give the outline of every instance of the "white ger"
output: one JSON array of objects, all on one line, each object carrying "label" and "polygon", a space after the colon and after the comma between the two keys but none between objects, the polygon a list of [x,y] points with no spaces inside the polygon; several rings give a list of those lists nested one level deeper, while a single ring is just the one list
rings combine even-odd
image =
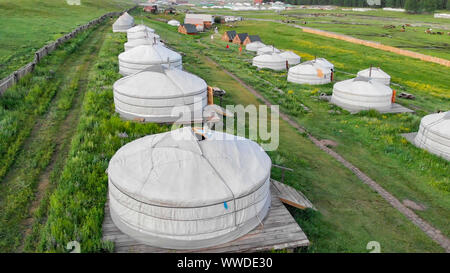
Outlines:
[{"label": "white ger", "polygon": [[272,54],[267,54],[259,55],[253,58],[253,61],[252,65],[255,66],[259,68],[266,68],[278,71],[287,69],[286,68],[286,60],[280,56],[276,53]]},{"label": "white ger", "polygon": [[125,32],[129,29],[133,27],[135,25],[134,20],[134,18],[126,12],[120,16],[115,22],[113,25],[113,32]]},{"label": "white ger", "polygon": [[159,44],[154,44],[152,45],[143,45],[137,46],[129,50],[122,53],[118,55],[119,63],[119,73],[125,76],[133,74],[154,66],[158,67],[161,66],[182,69],[182,59],[181,55],[176,52],[169,49]]},{"label": "white ger", "polygon": [[241,237],[260,225],[267,214],[270,206],[270,181],[271,159],[257,143],[247,139],[215,131],[199,132],[189,126],[169,132],[147,136],[126,144],[116,152],[110,161],[108,168],[110,210],[113,222],[123,232],[139,241],[152,246],[171,249],[198,249],[222,244]]},{"label": "white ger", "polygon": [[178,122],[179,123],[189,123],[193,121],[202,121],[203,115],[203,111],[207,104],[207,85],[205,81],[197,76],[179,69],[168,69],[161,66],[151,68],[126,77],[122,78],[115,82],[113,87],[115,108],[122,118],[131,119],[140,118],[147,122],[168,123]]},{"label": "white ger", "polygon": [[330,83],[331,79],[332,71],[328,68],[323,67],[314,60],[310,61],[307,61],[293,67],[289,68],[287,79],[287,81],[300,84],[304,84],[317,85]]},{"label": "white ger", "polygon": [[359,71],[357,74],[358,77],[363,77],[373,79],[382,83],[388,86],[390,85],[390,81],[391,79],[390,75],[389,75],[380,68],[376,67],[371,67],[364,70]]},{"label": "white ger", "polygon": [[366,78],[353,78],[355,79],[344,80],[333,85],[333,93],[331,98],[331,102],[348,110],[353,111],[357,111],[373,109],[378,110],[389,110],[392,106],[392,98],[393,92],[391,88],[375,80]]},{"label": "white ger", "polygon": [[427,150],[431,153],[435,154],[444,158],[445,159],[450,161],[450,111],[438,113],[428,115],[422,118],[419,129],[418,133],[415,138],[414,142],[418,147],[423,148]]}]

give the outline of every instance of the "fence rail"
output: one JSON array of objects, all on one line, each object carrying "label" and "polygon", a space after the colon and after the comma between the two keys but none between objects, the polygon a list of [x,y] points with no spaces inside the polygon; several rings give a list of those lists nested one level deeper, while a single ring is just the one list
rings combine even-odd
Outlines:
[{"label": "fence rail", "polygon": [[116,17],[135,8],[136,7],[126,10],[122,12],[113,12],[107,13],[83,25],[78,27],[71,32],[59,38],[55,41],[51,43],[46,45],[35,52],[33,61],[25,65],[17,70],[13,72],[8,76],[0,80],[0,96],[9,88],[18,82],[22,78],[27,74],[32,72],[37,64],[46,56],[52,52],[56,49],[61,45],[71,39],[75,37],[81,32],[91,27],[100,23],[106,19]]}]

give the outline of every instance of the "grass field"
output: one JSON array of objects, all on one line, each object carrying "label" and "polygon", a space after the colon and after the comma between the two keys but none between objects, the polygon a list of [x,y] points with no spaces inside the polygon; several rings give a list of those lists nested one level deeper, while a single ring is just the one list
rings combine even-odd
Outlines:
[{"label": "grass field", "polygon": [[115,11],[120,11],[133,6],[132,0],[83,0],[80,6],[68,5],[65,0],[1,0],[0,5],[0,79],[29,62],[34,58],[34,52],[46,44],[55,40],[79,26],[108,12]]},{"label": "grass field", "polygon": [[[40,64],[34,72],[0,98],[0,252],[67,252],[66,243],[76,240],[80,242],[82,252],[112,251],[113,244],[102,241],[101,230],[107,191],[107,176],[105,172],[110,158],[124,144],[140,137],[169,130],[169,126],[123,121],[114,112],[112,85],[119,78],[117,56],[123,49],[125,34],[111,32],[112,19],[95,28],[85,32],[53,53]],[[279,23],[249,21],[238,24],[234,30],[260,35],[264,42],[299,53],[303,59],[310,59],[317,55],[327,58],[336,65],[338,81],[372,64],[382,64],[382,68],[391,74],[400,91],[404,90],[417,96],[415,101],[399,100],[403,104],[417,110],[417,114],[382,115],[372,111],[352,115],[317,99],[319,92],[331,93],[332,84],[316,87],[287,84],[285,73],[254,69],[249,62],[254,55],[239,52],[235,44],[228,50],[218,34],[212,41],[209,33],[196,36],[182,35],[165,23],[153,20],[154,16],[134,11],[136,21],[148,24],[174,49],[184,53],[183,68],[207,80],[208,85],[218,86],[226,90],[225,104],[257,105],[262,103],[238,82],[225,73],[225,69],[233,73],[287,113],[317,138],[334,140],[339,145],[334,149],[375,180],[400,200],[409,199],[425,205],[427,209],[417,214],[449,236],[450,194],[449,162],[418,149],[409,144],[397,134],[417,130],[421,116],[439,109],[448,109],[450,98],[448,68],[341,41],[316,36]],[[280,120],[280,145],[278,151],[268,152],[273,162],[293,168],[293,172],[286,174],[286,182],[306,194],[320,212],[291,210],[310,240],[309,252],[365,252],[368,241],[380,241],[382,252],[440,252],[444,250],[348,170],[314,145],[307,137],[285,122]],[[280,179],[280,170],[272,169],[272,178]],[[125,131],[127,138],[120,136]],[[228,28],[222,26],[221,33]],[[302,104],[311,110],[306,111]]]},{"label": "grass field", "polygon": [[[437,109],[447,109],[449,104],[448,73],[441,74],[441,71],[448,71],[448,68],[403,57],[373,49],[364,49],[364,58],[356,53],[364,47],[307,34],[286,26],[276,25],[276,30],[268,34],[264,29],[274,29],[274,23],[262,22],[244,22],[235,29],[239,32],[247,32],[260,35],[264,42],[271,42],[281,49],[293,49],[307,59],[319,53],[336,64],[339,70],[352,73],[369,66],[371,61],[376,61],[393,76],[395,82],[402,84],[405,90],[419,95],[417,101],[399,101],[418,110],[419,116],[410,114],[388,115],[381,115],[371,111],[355,115],[342,111],[336,115],[337,108],[316,100],[316,96],[321,92],[331,93],[331,84],[324,87],[316,87],[302,86],[286,83],[285,74],[263,70],[258,72],[248,63],[253,56],[248,54],[239,55],[236,45],[230,50],[225,50],[225,43],[216,38],[213,42],[208,36],[188,37],[177,34],[171,36],[171,45],[188,55],[196,50],[218,62],[221,66],[234,73],[250,85],[256,88],[274,103],[279,104],[285,112],[289,113],[312,133],[321,139],[332,139],[340,145],[335,149],[401,200],[408,199],[425,204],[429,209],[418,214],[448,235],[450,231],[446,222],[450,215],[448,162],[420,150],[405,142],[398,134],[416,130],[421,116]],[[152,21],[152,28],[157,23],[163,36],[169,27],[162,23]],[[337,73],[338,80],[349,78],[347,74]],[[309,114],[300,106],[299,101],[312,110]],[[405,68],[401,71],[394,68],[400,64]],[[315,45],[329,50],[320,52]],[[275,88],[281,89],[285,92],[281,95]],[[289,166],[297,170],[299,167],[294,164]],[[197,43],[186,43],[191,39]],[[430,90],[441,90],[434,93]],[[191,71],[198,73],[195,69]]]},{"label": "grass field", "polygon": [[[411,14],[379,10],[363,12],[335,10],[326,11],[318,10],[296,9],[283,11],[279,14],[272,11],[237,11],[232,12],[225,10],[209,10],[197,9],[196,12],[211,12],[215,14],[222,14],[237,15],[249,18],[257,18],[269,20],[289,20],[303,26],[325,30],[348,35],[361,39],[379,42],[389,45],[413,51],[446,59],[450,59],[450,34],[450,23],[448,19],[434,18],[432,14],[411,15]],[[433,32],[441,32],[445,35],[432,35],[424,32],[431,27]],[[410,24],[405,32],[401,32],[401,26],[405,24]],[[383,28],[391,24],[396,28]]]}]

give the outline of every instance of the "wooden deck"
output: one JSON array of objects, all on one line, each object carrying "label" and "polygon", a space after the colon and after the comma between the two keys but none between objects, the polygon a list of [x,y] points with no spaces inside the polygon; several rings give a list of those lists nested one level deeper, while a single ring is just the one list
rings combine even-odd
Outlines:
[{"label": "wooden deck", "polygon": [[292,249],[309,245],[309,241],[300,227],[280,200],[279,195],[280,191],[272,183],[271,187],[272,199],[271,207],[267,216],[263,222],[263,226],[259,226],[246,235],[231,242],[209,248],[193,250],[173,250],[154,247],[140,243],[119,230],[112,221],[109,209],[109,201],[105,207],[105,216],[103,224],[103,239],[114,242],[115,246],[115,252],[149,253],[192,252],[199,252],[203,253],[208,252],[254,252],[269,251],[275,249]]},{"label": "wooden deck", "polygon": [[284,203],[295,207],[301,209],[312,208],[310,209],[316,210],[316,209],[312,203],[299,191],[295,189],[294,188],[282,183],[275,180],[271,180],[273,188],[274,188],[272,192],[277,191],[277,194],[280,200]]},{"label": "wooden deck", "polygon": [[[402,105],[397,103],[393,103],[391,107],[392,108],[385,109],[381,109],[377,110],[379,113],[384,114],[403,113],[414,113],[415,111],[406,107],[402,106]],[[348,108],[344,106],[340,106],[339,104],[339,107],[348,111],[352,114],[355,114],[361,111],[362,110],[355,110],[351,108]],[[331,96],[324,96],[324,99],[328,100],[331,104]]]}]

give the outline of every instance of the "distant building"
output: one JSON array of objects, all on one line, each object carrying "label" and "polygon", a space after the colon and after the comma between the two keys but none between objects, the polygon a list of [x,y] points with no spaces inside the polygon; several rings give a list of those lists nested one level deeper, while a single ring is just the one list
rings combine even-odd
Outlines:
[{"label": "distant building", "polygon": [[246,39],[244,40],[243,44],[246,45],[252,42],[256,42],[257,41],[262,42],[259,36],[257,35],[248,35]]},{"label": "distant building", "polygon": [[222,36],[222,38],[221,38],[223,41],[232,42],[234,38],[236,35],[236,31],[226,31]]},{"label": "distant building", "polygon": [[236,44],[243,44],[245,40],[248,36],[248,34],[246,33],[241,33],[237,34],[234,38],[232,42]]},{"label": "distant building", "polygon": [[197,22],[200,20],[203,22],[207,22],[212,25],[213,23],[214,25],[214,17],[213,15],[205,14],[193,14],[189,13],[187,14],[186,14],[184,23],[187,24],[191,23],[192,22]]},{"label": "distant building", "polygon": [[183,34],[194,35],[198,33],[197,27],[193,24],[183,24],[178,27],[178,32]]},{"label": "distant building", "polygon": [[154,13],[154,14],[158,12],[158,10],[157,5],[153,5],[149,6],[145,6],[143,9],[145,13],[146,12]]}]

